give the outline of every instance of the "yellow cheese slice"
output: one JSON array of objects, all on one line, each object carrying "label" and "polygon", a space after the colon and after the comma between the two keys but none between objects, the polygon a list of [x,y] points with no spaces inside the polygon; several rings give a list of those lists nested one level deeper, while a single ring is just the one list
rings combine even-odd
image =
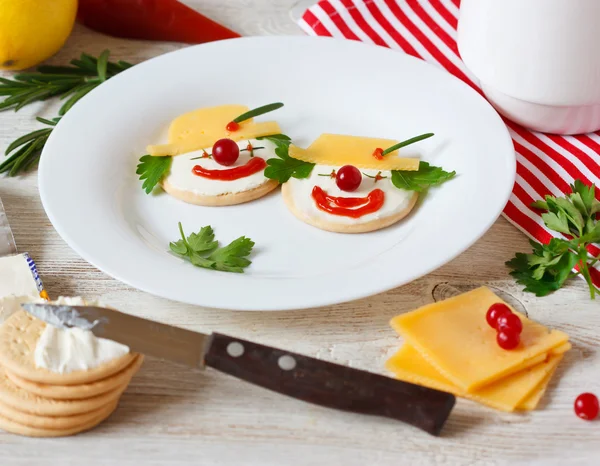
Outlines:
[{"label": "yellow cheese slice", "polygon": [[517,408],[518,410],[529,411],[534,410],[538,405],[541,399],[545,393],[549,383],[556,369],[556,367],[546,375],[540,384],[536,388],[526,399],[521,402]]},{"label": "yellow cheese slice", "polygon": [[[418,351],[408,344],[404,344],[402,348],[386,362],[386,367],[400,380],[448,392],[480,403],[496,409],[510,412],[521,407],[522,401],[527,400],[526,407],[537,405],[534,401],[537,396],[541,399],[540,389],[545,388],[544,381],[549,381],[548,374],[552,373],[562,358],[562,354],[551,355],[547,358],[543,355],[542,361],[532,367],[523,370],[487,386],[470,393],[454,384],[442,375],[420,355]],[[532,396],[531,401],[527,399]]]},{"label": "yellow cheese slice", "polygon": [[416,171],[419,167],[419,158],[404,158],[398,157],[398,149],[384,156],[383,160],[378,160],[372,155],[376,148],[386,149],[399,142],[395,140],[363,137],[331,134],[322,134],[306,150],[290,144],[289,156],[303,161],[322,165],[341,166],[350,164],[359,168],[381,170],[403,170]]},{"label": "yellow cheese slice", "polygon": [[520,346],[512,350],[505,350],[499,347],[496,341],[496,331],[487,324],[485,316],[487,311],[493,303],[504,302],[485,286],[443,301],[425,306],[412,312],[395,317],[391,322],[392,327],[432,365],[446,378],[462,389],[471,392],[533,365],[537,363],[540,355],[545,354],[568,341],[568,335],[560,331],[552,330],[530,320],[514,311],[520,318],[523,324]]},{"label": "yellow cheese slice", "polygon": [[240,123],[240,128],[234,132],[226,131],[226,125],[240,115],[248,111],[248,107],[241,105],[224,105],[220,106],[200,109],[178,116],[170,125],[168,137],[169,143],[160,145],[148,145],[147,150],[150,155],[157,156],[178,155],[196,150],[211,147],[218,139],[227,138],[235,141],[282,133],[279,125],[274,121],[257,123],[250,119]]}]

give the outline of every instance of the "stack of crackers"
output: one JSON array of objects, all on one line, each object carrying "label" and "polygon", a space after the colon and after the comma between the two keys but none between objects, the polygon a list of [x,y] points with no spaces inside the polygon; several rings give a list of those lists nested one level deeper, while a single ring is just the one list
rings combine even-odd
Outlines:
[{"label": "stack of crackers", "polygon": [[130,353],[89,370],[83,370],[66,373],[57,373],[36,367],[34,360],[35,348],[46,324],[23,311],[19,311],[8,318],[0,328],[0,428],[16,434],[35,437],[56,437],[72,435],[93,428],[111,415],[134,374],[138,371],[143,361],[143,355]]}]

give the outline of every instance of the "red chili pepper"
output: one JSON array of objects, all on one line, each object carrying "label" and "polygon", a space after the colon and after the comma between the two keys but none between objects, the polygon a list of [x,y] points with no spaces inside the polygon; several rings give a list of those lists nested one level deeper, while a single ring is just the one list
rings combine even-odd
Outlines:
[{"label": "red chili pepper", "polygon": [[230,132],[234,132],[238,130],[240,127],[240,126],[237,122],[233,121],[230,121],[226,126],[226,130]]},{"label": "red chili pepper", "polygon": [[378,160],[383,160],[383,149],[381,148],[376,148],[372,155]]},{"label": "red chili pepper", "polygon": [[215,22],[176,0],[79,0],[78,19],[84,25],[99,32],[118,37],[137,39],[171,41],[190,43],[201,43],[231,38],[240,37],[237,33]]}]

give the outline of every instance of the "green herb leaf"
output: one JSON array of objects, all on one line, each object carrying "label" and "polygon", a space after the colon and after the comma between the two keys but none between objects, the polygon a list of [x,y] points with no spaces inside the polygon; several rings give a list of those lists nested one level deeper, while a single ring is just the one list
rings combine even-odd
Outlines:
[{"label": "green herb leaf", "polygon": [[110,53],[109,50],[104,50],[99,57],[97,61],[97,74],[100,80],[100,81],[104,82],[107,78],[107,70],[108,58]]},{"label": "green herb leaf", "polygon": [[441,167],[432,166],[421,160],[418,171],[392,170],[391,179],[392,183],[399,189],[419,192],[423,192],[432,186],[437,186],[455,177],[456,171],[448,172],[444,171]]},{"label": "green herb leaf", "polygon": [[244,268],[251,264],[251,261],[246,257],[250,254],[255,243],[248,238],[242,236],[224,247],[223,247],[216,250],[207,258],[214,261],[216,270],[229,272],[242,273]]},{"label": "green herb leaf", "polygon": [[280,102],[274,103],[265,105],[251,110],[242,114],[234,119],[233,122],[240,123],[254,117],[262,115],[278,109],[284,106],[284,104]]},{"label": "green herb leaf", "polygon": [[169,245],[170,250],[175,254],[189,260],[194,266],[226,272],[243,273],[245,267],[249,266],[252,262],[246,257],[250,254],[255,243],[247,237],[241,237],[235,240],[228,245],[217,249],[219,243],[214,240],[214,233],[212,227],[208,226],[203,227],[198,233],[193,233],[187,237],[184,232],[180,221],[178,225],[181,239],[175,242],[171,242]]},{"label": "green herb leaf", "polygon": [[[12,108],[16,111],[31,103],[48,99],[53,97],[68,98],[59,111],[59,115],[63,115],[84,96],[104,81],[132,66],[131,64],[121,61],[115,63],[108,61],[109,51],[105,50],[98,59],[86,54],[82,54],[79,60],[71,60],[71,66],[39,66],[36,72],[21,73],[14,75],[13,79],[0,78],[0,96],[6,97],[0,104],[0,110]],[[32,132],[15,140],[6,150],[6,154],[16,151],[0,163],[0,173],[8,173],[8,176],[14,176],[36,165],[52,128]],[[58,123],[60,117],[50,120],[38,117],[38,121],[47,125],[54,126]]]},{"label": "green herb leaf", "polygon": [[396,150],[401,148],[431,137],[434,136],[434,133],[425,133],[406,140],[398,143],[384,150],[380,155],[384,156]]},{"label": "green herb leaf", "polygon": [[516,280],[520,284],[525,286],[525,291],[533,293],[538,297],[545,296],[561,288],[570,275],[571,269],[577,264],[578,258],[576,254],[569,252],[563,255],[558,256],[558,260],[547,261],[555,263],[551,265],[531,264],[531,255],[521,253],[517,253],[514,258],[505,264],[513,270],[510,273]]},{"label": "green herb leaf", "polygon": [[579,238],[580,242],[587,244],[590,243],[600,243],[600,222],[596,222],[589,230],[588,232]]},{"label": "green herb leaf", "polygon": [[[9,157],[0,163],[0,173],[6,173],[10,176],[15,176],[21,172],[30,168],[39,160],[43,148],[53,128],[47,128],[34,131],[19,138],[9,145],[5,153]],[[56,125],[56,122],[43,119],[38,119],[43,123],[53,126]]]},{"label": "green herb leaf", "polygon": [[18,110],[33,102],[47,99],[56,96],[72,95],[67,106],[60,109],[63,115],[80,98],[107,79],[123,71],[131,66],[125,62],[119,62],[115,63],[108,61],[109,51],[105,50],[98,59],[86,54],[82,54],[79,60],[71,60],[72,66],[39,66],[36,72],[20,73],[15,75],[13,79],[0,78],[0,96],[8,96],[5,100],[0,103],[0,110],[11,108]]},{"label": "green herb leaf", "polygon": [[[536,201],[532,206],[546,211],[542,216],[546,226],[553,230],[572,237],[572,239],[553,238],[547,245],[530,242],[533,250],[531,254],[517,253],[514,258],[505,264],[513,270],[509,273],[516,278],[518,283],[525,285],[525,291],[532,292],[539,296],[544,296],[562,287],[569,278],[580,275],[586,280],[590,291],[590,297],[593,299],[598,289],[594,286],[589,269],[598,259],[589,259],[588,246],[592,243],[600,242],[600,224],[596,219],[596,214],[600,209],[600,204],[595,198],[595,186],[587,186],[578,180],[571,186],[572,192],[562,197],[546,196],[545,201]],[[578,271],[573,269],[578,265]]]},{"label": "green herb leaf", "polygon": [[47,125],[52,126],[56,126],[56,125],[60,119],[61,118],[56,118],[52,120],[50,120],[40,117],[36,117],[36,120]]},{"label": "green herb leaf", "polygon": [[262,136],[255,138],[258,140],[268,140],[275,144],[277,148],[278,147],[283,147],[288,148],[291,143],[291,138],[286,135],[282,134],[273,134],[275,135]]},{"label": "green herb leaf", "polygon": [[279,159],[273,158],[267,160],[267,166],[264,172],[265,177],[279,181],[281,183],[287,182],[292,177],[299,179],[308,178],[316,164],[306,162],[287,156],[287,149],[276,148],[275,153],[280,157]]},{"label": "green herb leaf", "polygon": [[204,226],[198,233],[193,233],[188,237],[187,241],[190,247],[194,252],[199,253],[206,253],[211,252],[218,247],[218,242],[214,240],[214,233],[212,227],[208,226]]},{"label": "green herb leaf", "polygon": [[5,154],[7,155],[15,149],[26,143],[30,141],[38,138],[41,136],[48,135],[53,129],[40,129],[27,134],[17,139],[10,144],[6,149]]},{"label": "green herb leaf", "polygon": [[188,249],[184,241],[185,240],[180,240],[176,242],[172,242],[169,244],[170,250],[176,254],[181,255],[186,255],[188,251]]},{"label": "green herb leaf", "polygon": [[571,233],[569,225],[569,220],[564,212],[560,211],[557,213],[550,212],[542,214],[542,218],[547,227],[553,229],[553,230],[567,234]]},{"label": "green herb leaf", "polygon": [[315,164],[295,159],[289,156],[289,147],[291,140],[288,136],[281,134],[258,137],[259,140],[268,140],[276,145],[275,154],[280,158],[272,158],[267,160],[267,166],[264,171],[265,177],[276,180],[282,183],[286,182],[292,177],[300,179],[309,177]]},{"label": "green herb leaf", "polygon": [[160,157],[148,155],[145,155],[139,159],[140,162],[137,166],[136,174],[140,175],[139,179],[144,181],[142,187],[148,195],[150,194],[155,187],[169,170],[172,162],[172,157],[168,156]]}]

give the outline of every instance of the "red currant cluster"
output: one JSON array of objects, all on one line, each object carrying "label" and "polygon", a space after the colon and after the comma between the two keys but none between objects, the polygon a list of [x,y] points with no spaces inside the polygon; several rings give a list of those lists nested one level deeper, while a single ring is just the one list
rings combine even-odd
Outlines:
[{"label": "red currant cluster", "polygon": [[510,350],[516,348],[520,342],[520,337],[523,327],[520,318],[512,312],[510,308],[505,303],[495,303],[487,310],[486,319],[488,324],[497,331],[497,342],[500,347],[506,350]]}]

